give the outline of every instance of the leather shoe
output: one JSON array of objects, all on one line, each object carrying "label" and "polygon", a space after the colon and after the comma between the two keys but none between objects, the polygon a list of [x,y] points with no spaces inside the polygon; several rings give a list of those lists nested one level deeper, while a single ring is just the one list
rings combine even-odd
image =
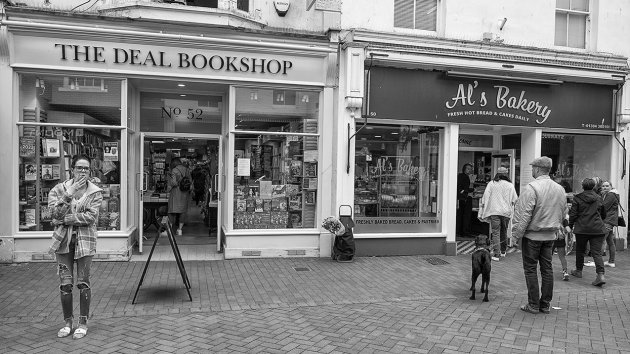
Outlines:
[{"label": "leather shoe", "polygon": [[530,313],[535,314],[539,313],[539,309],[537,309],[533,307],[529,304],[524,304],[526,305],[522,305],[520,308],[522,311]]},{"label": "leather shoe", "polygon": [[539,311],[542,313],[546,314],[550,314],[550,307],[541,307],[540,306]]},{"label": "leather shoe", "polygon": [[582,270],[571,270],[570,274],[573,276],[577,277],[578,278],[582,278]]}]

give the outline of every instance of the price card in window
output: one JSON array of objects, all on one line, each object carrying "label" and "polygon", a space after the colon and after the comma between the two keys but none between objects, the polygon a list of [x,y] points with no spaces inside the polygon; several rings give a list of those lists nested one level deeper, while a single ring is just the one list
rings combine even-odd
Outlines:
[{"label": "price card in window", "polygon": [[244,176],[249,177],[250,175],[250,159],[248,158],[238,158],[237,161],[237,176]]}]

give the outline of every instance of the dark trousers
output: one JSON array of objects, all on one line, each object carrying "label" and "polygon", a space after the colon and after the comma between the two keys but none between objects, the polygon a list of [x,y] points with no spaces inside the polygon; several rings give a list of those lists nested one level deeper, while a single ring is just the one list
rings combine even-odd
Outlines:
[{"label": "dark trousers", "polygon": [[[536,241],[523,237],[522,240],[522,256],[524,273],[528,292],[528,301],[530,306],[535,309],[544,308],[548,308],[552,299],[553,293],[552,251],[554,240],[548,241]],[[540,264],[541,283],[539,288],[537,272],[538,264]]]},{"label": "dark trousers", "polygon": [[458,207],[456,217],[456,232],[460,235],[467,236],[472,233],[471,229],[472,207],[472,198],[468,197],[466,199],[462,199],[458,200]]},{"label": "dark trousers", "polygon": [[575,233],[576,241],[575,245],[576,249],[576,269],[581,271],[583,269],[584,261],[584,256],[586,248],[587,243],[590,243],[590,252],[593,259],[595,263],[597,273],[605,273],[603,261],[601,253],[604,240],[604,234],[589,235],[585,234],[579,234]]},{"label": "dark trousers", "polygon": [[604,254],[605,253],[607,248],[608,248],[609,263],[615,263],[616,249],[615,239],[614,236],[612,228],[606,235],[605,238],[605,242],[602,243],[602,254]]}]

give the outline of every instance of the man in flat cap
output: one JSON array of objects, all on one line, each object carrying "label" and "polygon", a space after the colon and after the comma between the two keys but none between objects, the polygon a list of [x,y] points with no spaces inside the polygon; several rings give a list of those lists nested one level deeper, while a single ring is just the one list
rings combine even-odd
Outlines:
[{"label": "man in flat cap", "polygon": [[[514,243],[521,244],[523,265],[528,294],[528,303],[520,307],[523,311],[533,313],[541,312],[549,314],[553,291],[552,251],[556,232],[562,228],[562,222],[565,216],[566,204],[566,197],[564,189],[550,178],[549,173],[552,167],[552,161],[550,157],[543,156],[533,160],[530,164],[532,168],[532,175],[535,179],[524,188],[516,203],[513,221],[512,235]],[[537,264],[540,264],[541,284],[539,289]]]}]

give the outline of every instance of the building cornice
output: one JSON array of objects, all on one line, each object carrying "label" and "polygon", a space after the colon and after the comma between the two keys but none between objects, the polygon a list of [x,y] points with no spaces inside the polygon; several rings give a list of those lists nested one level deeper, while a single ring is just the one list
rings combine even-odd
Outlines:
[{"label": "building cornice", "polygon": [[61,16],[51,12],[20,8],[8,8],[6,19],[0,20],[0,24],[7,28],[12,34],[82,39],[89,40],[123,41],[187,47],[206,47],[210,45],[216,48],[231,49],[254,49],[258,51],[323,57],[337,50],[336,44],[330,42],[326,35],[304,35],[298,36],[283,32],[264,30],[253,30],[237,29],[224,26],[206,26],[160,23],[155,20],[136,20],[127,18],[68,13]]},{"label": "building cornice", "polygon": [[432,36],[411,36],[413,35],[353,30],[352,41],[368,43],[368,51],[375,52],[381,51],[423,55],[442,56],[465,59],[496,61],[508,64],[520,64],[554,66],[566,68],[603,71],[625,75],[629,73],[628,58],[620,55],[600,52],[576,52],[545,48],[519,46],[480,41],[469,41],[439,38]]}]

